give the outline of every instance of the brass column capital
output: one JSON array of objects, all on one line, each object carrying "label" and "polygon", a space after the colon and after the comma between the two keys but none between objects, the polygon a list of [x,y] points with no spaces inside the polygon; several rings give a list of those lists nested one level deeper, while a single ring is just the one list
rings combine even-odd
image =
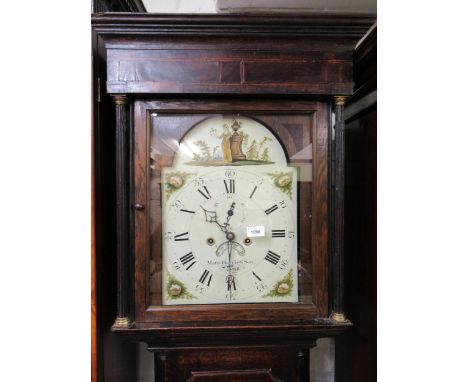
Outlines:
[{"label": "brass column capital", "polygon": [[130,328],[131,324],[131,321],[129,317],[117,317],[112,327],[113,328],[117,329],[124,328]]},{"label": "brass column capital", "polygon": [[117,94],[112,96],[116,105],[124,105],[128,103],[128,99],[127,95],[123,94]]},{"label": "brass column capital", "polygon": [[347,318],[345,314],[343,313],[337,313],[333,312],[331,316],[331,319],[334,321],[339,322],[343,322],[347,321]]},{"label": "brass column capital", "polygon": [[344,106],[344,104],[345,104],[348,97],[344,96],[336,96],[334,97],[335,103],[338,106]]}]

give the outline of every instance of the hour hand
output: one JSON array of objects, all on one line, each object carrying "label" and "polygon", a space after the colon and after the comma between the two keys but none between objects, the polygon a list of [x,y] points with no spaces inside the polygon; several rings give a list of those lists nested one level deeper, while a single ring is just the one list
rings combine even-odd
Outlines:
[{"label": "hour hand", "polygon": [[211,223],[212,222],[216,222],[217,224],[217,216],[216,211],[210,211],[205,209],[201,206],[200,206],[204,212],[205,214],[206,221]]},{"label": "hour hand", "polygon": [[230,208],[227,213],[227,218],[226,222],[224,226],[226,227],[229,223],[229,221],[234,213],[235,203],[236,202],[233,202],[230,207]]},{"label": "hour hand", "polygon": [[220,228],[224,233],[226,229],[225,226],[223,226],[218,222],[217,215],[216,211],[210,211],[205,209],[201,206],[200,206],[204,212],[205,214],[205,215],[206,222],[212,223],[216,223]]}]

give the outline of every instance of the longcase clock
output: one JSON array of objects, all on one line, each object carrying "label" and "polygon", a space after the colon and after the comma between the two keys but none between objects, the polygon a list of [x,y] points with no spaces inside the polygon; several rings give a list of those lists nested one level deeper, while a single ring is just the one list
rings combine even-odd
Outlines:
[{"label": "longcase clock", "polygon": [[344,179],[343,104],[352,91],[352,53],[355,44],[373,22],[373,17],[359,15],[265,16],[170,16],[109,14],[94,17],[94,33],[105,68],[106,91],[115,107],[115,137],[116,205],[117,313],[113,331],[145,343],[155,356],[156,381],[308,381],[308,350],[314,347],[317,338],[337,335],[353,325],[345,316],[343,301],[343,191]]}]

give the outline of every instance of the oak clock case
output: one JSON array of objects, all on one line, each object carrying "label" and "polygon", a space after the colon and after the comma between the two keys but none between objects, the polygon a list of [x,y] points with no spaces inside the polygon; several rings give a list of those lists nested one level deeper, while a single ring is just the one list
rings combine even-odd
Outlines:
[{"label": "oak clock case", "polygon": [[[317,13],[309,15],[186,15],[105,14],[93,16],[93,71],[98,77],[95,97],[96,143],[96,178],[115,167],[115,182],[96,194],[97,227],[115,226],[115,245],[107,244],[105,235],[96,235],[99,253],[109,253],[116,266],[114,333],[146,343],[155,360],[155,381],[262,380],[309,381],[308,353],[318,338],[337,335],[353,326],[345,317],[343,264],[344,202],[344,125],[343,112],[345,97],[353,95],[353,52],[357,42],[375,21],[375,15]],[[108,194],[115,195],[115,223],[109,215],[104,200]],[[115,164],[109,157],[115,135]],[[105,143],[110,150],[98,152]]]},{"label": "oak clock case", "polygon": [[[326,185],[320,176],[313,182],[314,167],[322,172],[326,169],[326,154],[314,143],[314,137],[326,134],[326,125],[319,126],[317,122],[326,117],[326,107],[316,102],[248,102],[243,101],[210,103],[199,101],[176,102],[135,101],[134,173],[135,204],[150,206],[135,213],[135,255],[137,268],[146,269],[145,273],[136,272],[136,306],[136,322],[159,322],[168,317],[181,321],[199,320],[202,308],[204,313],[201,320],[260,319],[286,320],[318,315],[327,310],[326,277],[327,268],[321,259],[320,247],[326,230],[326,216],[318,198],[326,196]],[[222,309],[229,306],[229,312]]]}]

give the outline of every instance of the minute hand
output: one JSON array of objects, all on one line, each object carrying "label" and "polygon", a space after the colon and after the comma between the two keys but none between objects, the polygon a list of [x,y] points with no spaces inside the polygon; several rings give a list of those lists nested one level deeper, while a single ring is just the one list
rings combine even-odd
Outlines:
[{"label": "minute hand", "polygon": [[233,214],[234,214],[235,202],[233,202],[230,207],[230,208],[227,212],[227,216],[226,221],[224,225],[224,227],[227,227],[229,223],[229,221]]}]

